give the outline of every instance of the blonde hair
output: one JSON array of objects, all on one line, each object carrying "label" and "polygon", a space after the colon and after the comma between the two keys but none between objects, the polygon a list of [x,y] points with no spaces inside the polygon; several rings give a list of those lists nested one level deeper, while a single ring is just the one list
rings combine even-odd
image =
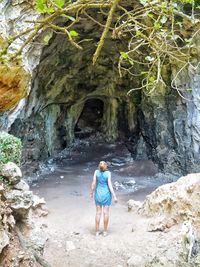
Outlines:
[{"label": "blonde hair", "polygon": [[104,161],[100,161],[99,165],[98,166],[99,170],[102,171],[102,172],[107,170],[107,163]]}]

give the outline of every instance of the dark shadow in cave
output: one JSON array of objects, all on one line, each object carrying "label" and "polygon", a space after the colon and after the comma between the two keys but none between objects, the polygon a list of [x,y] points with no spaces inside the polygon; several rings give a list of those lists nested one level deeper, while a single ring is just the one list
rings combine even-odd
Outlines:
[{"label": "dark shadow in cave", "polygon": [[83,109],[79,118],[75,126],[74,132],[75,136],[75,138],[79,138],[81,139],[86,138],[97,132],[101,132],[102,121],[104,109],[104,104],[102,100],[98,99],[88,99],[85,103]]},{"label": "dark shadow in cave", "polygon": [[60,141],[60,143],[61,149],[65,149],[67,147],[67,143],[66,139],[67,131],[65,126],[62,125],[57,129],[58,133],[58,138]]}]

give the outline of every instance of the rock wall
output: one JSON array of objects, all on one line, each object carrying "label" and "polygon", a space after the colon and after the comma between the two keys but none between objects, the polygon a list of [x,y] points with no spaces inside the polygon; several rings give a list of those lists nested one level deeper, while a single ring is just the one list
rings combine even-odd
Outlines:
[{"label": "rock wall", "polygon": [[[199,171],[200,165],[199,140],[200,136],[199,113],[200,105],[199,100],[200,70],[193,68],[180,72],[177,78],[177,85],[186,90],[183,94],[190,100],[183,99],[171,86],[171,82],[177,74],[177,67],[176,62],[171,63],[166,72],[165,79],[168,86],[160,89],[150,96],[146,96],[142,91],[136,91],[128,97],[127,92],[132,88],[139,87],[140,81],[137,77],[126,75],[122,78],[119,77],[117,66],[120,51],[125,51],[126,40],[107,38],[104,48],[96,65],[92,65],[91,60],[95,47],[91,45],[91,41],[98,41],[100,35],[99,26],[85,18],[76,28],[80,37],[87,36],[82,45],[84,51],[79,51],[70,45],[65,36],[54,34],[47,45],[41,44],[27,48],[24,55],[24,65],[31,75],[30,87],[27,91],[27,97],[21,101],[15,109],[0,115],[0,129],[10,131],[22,139],[24,144],[24,157],[28,163],[42,160],[71,145],[76,138],[85,138],[93,134],[97,138],[99,134],[107,141],[123,140],[131,152],[134,159],[151,159],[156,162],[161,170],[169,173],[180,174]],[[16,18],[26,16],[36,17],[36,13],[29,7],[26,11],[27,1],[16,3],[12,1],[3,1],[0,7],[2,12],[0,18],[7,27],[1,30],[5,34],[9,34],[15,23],[20,28],[27,27]],[[196,51],[193,56],[195,65],[199,60],[200,51]],[[85,110],[90,110],[88,118],[84,114]],[[192,92],[186,92],[188,88],[192,88]],[[96,106],[96,110],[93,104],[102,102]],[[11,23],[7,23],[8,18],[11,18]],[[94,125],[89,124],[94,119]],[[196,46],[198,47],[198,37]]]},{"label": "rock wall", "polygon": [[44,238],[42,245],[40,238],[35,235],[32,241],[32,235],[39,230],[38,235],[42,235],[43,231],[38,229],[37,228],[35,223],[39,215],[47,215],[47,211],[44,207],[45,201],[32,193],[30,190],[29,185],[23,180],[21,171],[17,165],[11,161],[5,164],[1,164],[0,175],[1,182],[0,189],[0,216],[1,220],[0,225],[0,266],[21,266],[25,267],[32,266],[36,267],[45,266],[40,262],[41,258],[46,265],[49,266],[45,259],[43,259],[42,252],[47,238]]}]

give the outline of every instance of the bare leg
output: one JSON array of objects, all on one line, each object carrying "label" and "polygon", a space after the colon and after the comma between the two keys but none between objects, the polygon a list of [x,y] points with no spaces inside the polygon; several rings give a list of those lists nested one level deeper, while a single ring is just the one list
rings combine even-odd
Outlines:
[{"label": "bare leg", "polygon": [[100,231],[99,230],[100,219],[101,219],[102,206],[98,205],[96,205],[96,211],[95,224],[96,232]]},{"label": "bare leg", "polygon": [[107,232],[109,220],[109,206],[103,206],[103,210],[104,220],[104,231]]}]

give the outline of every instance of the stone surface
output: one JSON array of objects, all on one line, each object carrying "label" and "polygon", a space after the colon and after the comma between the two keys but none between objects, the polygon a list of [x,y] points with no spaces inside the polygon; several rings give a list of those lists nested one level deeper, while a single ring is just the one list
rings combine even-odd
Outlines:
[{"label": "stone surface", "polygon": [[128,211],[130,212],[131,211],[137,211],[141,208],[142,204],[142,202],[133,200],[134,199],[129,199],[127,202]]},{"label": "stone surface", "polygon": [[43,252],[45,244],[46,243],[48,238],[46,233],[40,229],[41,230],[35,229],[30,233],[30,234],[27,241],[28,243],[28,247],[37,251],[41,253],[42,255],[43,253]]},{"label": "stone surface", "polygon": [[1,172],[1,175],[8,180],[9,184],[13,184],[13,185],[18,183],[22,177],[22,173],[20,169],[16,164],[12,162],[7,162],[9,163],[4,164],[0,172]]},{"label": "stone surface", "polygon": [[9,238],[8,233],[4,230],[0,230],[0,254],[2,252],[3,248],[5,248],[9,243]]},{"label": "stone surface", "polygon": [[66,247],[65,248],[68,253],[70,251],[76,249],[75,245],[74,245],[73,241],[66,241]]},{"label": "stone surface", "polygon": [[199,207],[200,203],[199,193],[200,191],[200,173],[190,174],[186,176],[182,177],[176,182],[171,183],[158,187],[154,192],[147,196],[139,212],[144,215],[150,217],[154,217],[152,224],[151,229],[162,228],[159,230],[164,230],[165,228],[169,228],[176,223],[189,219],[194,223],[196,227],[200,227]]},{"label": "stone surface", "polygon": [[139,255],[135,254],[133,254],[129,260],[127,262],[127,266],[130,267],[145,267],[145,262],[143,257]]},{"label": "stone surface", "polygon": [[26,95],[28,86],[28,75],[22,67],[16,66],[12,66],[8,67],[1,65],[0,66],[0,112],[3,112],[12,108]]},{"label": "stone surface", "polygon": [[21,180],[21,181],[13,186],[14,189],[25,191],[29,191],[30,189],[29,185],[23,180]]},{"label": "stone surface", "polygon": [[31,207],[33,203],[33,193],[30,191],[12,190],[11,191],[5,192],[4,196],[5,196],[11,208],[14,212],[15,213],[15,217],[19,220],[27,219],[28,214]]},{"label": "stone surface", "polygon": [[36,209],[36,208],[40,207],[45,204],[46,204],[46,200],[45,202],[44,198],[41,198],[36,195],[33,195],[33,201],[32,208]]}]

